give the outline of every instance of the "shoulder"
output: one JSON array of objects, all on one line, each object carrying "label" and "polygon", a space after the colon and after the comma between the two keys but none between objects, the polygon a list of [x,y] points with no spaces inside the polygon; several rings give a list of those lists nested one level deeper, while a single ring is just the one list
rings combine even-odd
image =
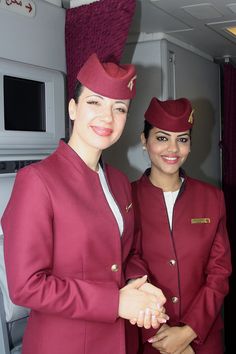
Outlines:
[{"label": "shoulder", "polygon": [[40,161],[31,164],[22,168],[17,172],[15,181],[14,185],[15,189],[20,187],[27,190],[34,189],[40,189],[45,188],[48,184],[49,179],[56,180],[58,168],[56,168],[57,164],[55,161],[55,152],[53,154]]},{"label": "shoulder", "polygon": [[214,185],[204,181],[191,177],[187,176],[186,179],[187,183],[192,186],[195,186],[201,188],[212,190],[219,191],[220,189],[220,188]]},{"label": "shoulder", "polygon": [[223,197],[223,193],[222,189],[214,185],[207,182],[190,177],[187,177],[186,180],[186,189],[192,191],[193,194],[194,192],[194,191],[200,195],[211,196],[215,196],[219,198]]},{"label": "shoulder", "polygon": [[55,167],[57,167],[60,163],[60,159],[58,159],[58,155],[57,151],[56,151],[52,153],[52,154],[41,160],[33,163],[20,169],[17,174],[17,176],[19,175],[20,177],[26,176],[24,177],[35,175],[42,175],[47,172],[52,171],[55,173]]}]

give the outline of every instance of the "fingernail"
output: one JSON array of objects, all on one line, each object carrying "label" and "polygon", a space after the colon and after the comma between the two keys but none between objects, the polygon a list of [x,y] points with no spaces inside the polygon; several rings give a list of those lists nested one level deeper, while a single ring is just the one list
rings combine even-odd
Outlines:
[{"label": "fingernail", "polygon": [[155,340],[153,338],[149,338],[147,341],[150,343],[151,343]]},{"label": "fingernail", "polygon": [[168,321],[166,319],[162,318],[160,318],[159,321],[161,323],[166,323]]},{"label": "fingernail", "polygon": [[148,315],[149,315],[151,310],[148,308],[145,309],[145,314]]}]

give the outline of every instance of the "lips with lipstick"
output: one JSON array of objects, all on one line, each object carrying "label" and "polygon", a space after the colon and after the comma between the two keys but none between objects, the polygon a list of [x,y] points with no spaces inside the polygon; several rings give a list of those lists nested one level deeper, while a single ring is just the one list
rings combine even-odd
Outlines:
[{"label": "lips with lipstick", "polygon": [[91,126],[92,129],[97,135],[102,136],[110,136],[112,133],[114,131],[110,128],[98,126]]},{"label": "lips with lipstick", "polygon": [[162,155],[162,159],[169,164],[174,164],[178,162],[179,161],[179,157],[177,156],[168,156]]}]

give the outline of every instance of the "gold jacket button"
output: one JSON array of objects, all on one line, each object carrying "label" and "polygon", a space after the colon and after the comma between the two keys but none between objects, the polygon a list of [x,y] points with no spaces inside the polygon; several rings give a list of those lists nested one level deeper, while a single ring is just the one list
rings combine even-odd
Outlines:
[{"label": "gold jacket button", "polygon": [[171,299],[173,303],[178,303],[179,300],[178,297],[172,297],[172,299]]},{"label": "gold jacket button", "polygon": [[119,270],[119,266],[117,264],[113,264],[111,267],[112,272],[117,272]]},{"label": "gold jacket button", "polygon": [[169,264],[173,266],[175,266],[176,265],[176,261],[174,259],[170,259],[172,260],[169,260]]}]

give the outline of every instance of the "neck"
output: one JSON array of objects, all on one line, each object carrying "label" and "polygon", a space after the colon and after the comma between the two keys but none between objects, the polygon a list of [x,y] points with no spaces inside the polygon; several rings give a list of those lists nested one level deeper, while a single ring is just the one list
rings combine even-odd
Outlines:
[{"label": "neck", "polygon": [[90,149],[89,147],[82,144],[77,144],[79,143],[75,142],[73,138],[71,137],[68,143],[68,144],[79,156],[85,163],[88,167],[94,171],[98,171],[99,160],[101,155],[101,150],[94,149],[91,147]]},{"label": "neck", "polygon": [[149,177],[149,179],[153,185],[163,190],[163,192],[173,192],[180,189],[181,183],[181,179],[179,175],[179,170],[177,173],[173,174],[161,174],[160,172],[154,171],[152,168]]}]

